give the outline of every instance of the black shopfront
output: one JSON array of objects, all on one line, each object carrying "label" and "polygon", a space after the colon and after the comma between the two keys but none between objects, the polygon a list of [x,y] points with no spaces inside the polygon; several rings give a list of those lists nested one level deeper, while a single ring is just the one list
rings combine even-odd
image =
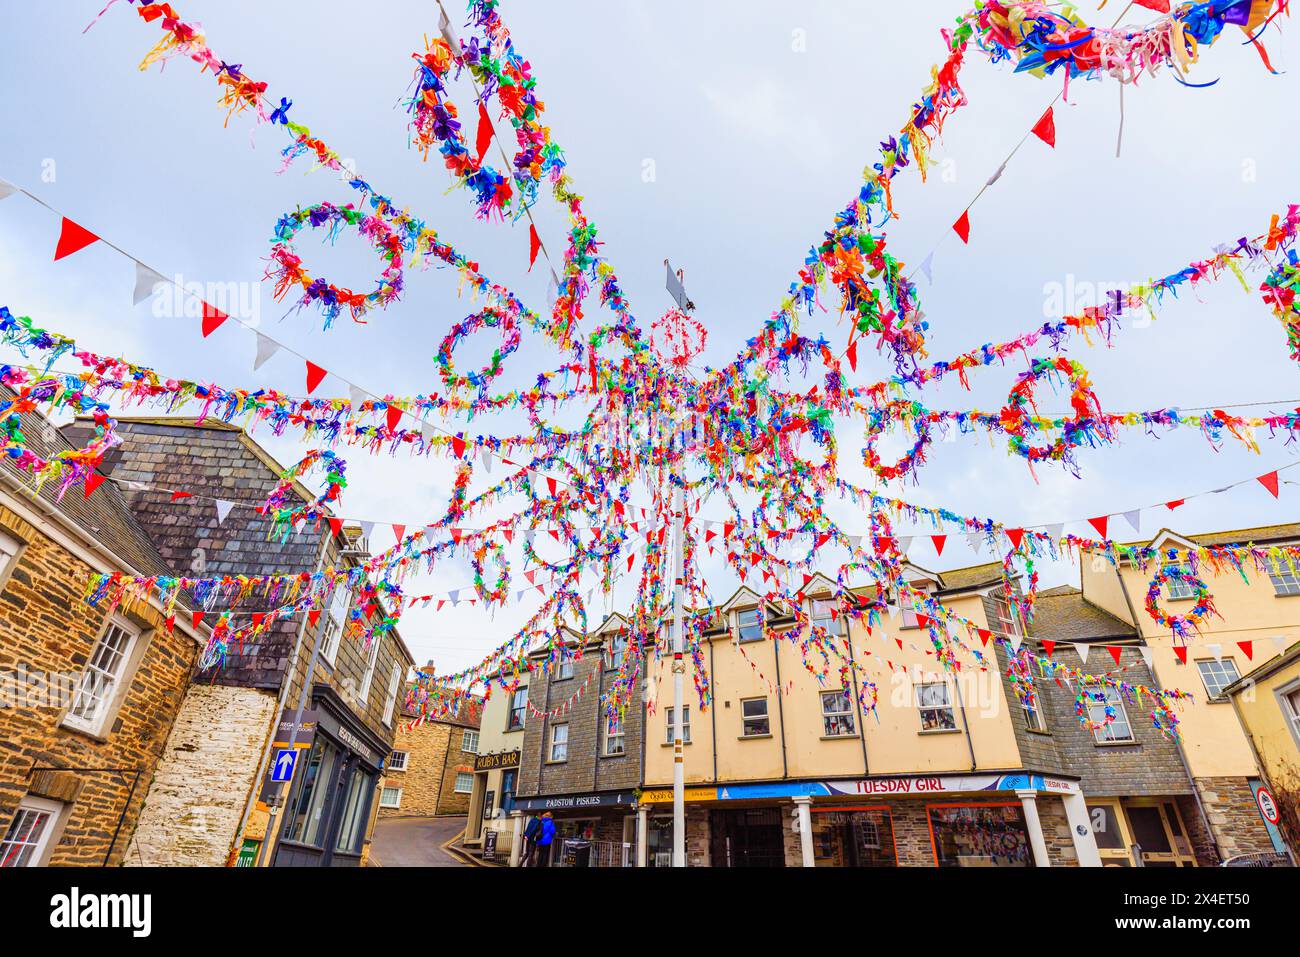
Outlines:
[{"label": "black shopfront", "polygon": [[317,726],[310,746],[300,754],[284,812],[272,866],[360,867],[370,816],[384,757],[390,752],[386,743],[358,721],[332,687],[318,684],[313,689],[313,707],[317,714]]}]

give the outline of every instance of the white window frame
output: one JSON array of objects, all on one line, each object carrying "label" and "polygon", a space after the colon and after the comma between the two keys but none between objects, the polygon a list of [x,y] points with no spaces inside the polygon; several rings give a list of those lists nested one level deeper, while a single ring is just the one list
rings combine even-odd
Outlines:
[{"label": "white window frame", "polygon": [[1031,682],[1031,691],[1036,707],[1021,703],[1021,711],[1025,718],[1027,730],[1041,732],[1047,732],[1046,716],[1043,712],[1043,698],[1036,686]]},{"label": "white window frame", "polygon": [[[567,763],[569,737],[569,724],[565,723],[552,724],[548,749],[548,763]],[[561,757],[556,757],[558,745],[561,749]],[[563,729],[562,739],[558,733]]]},{"label": "white window frame", "polygon": [[383,724],[391,728],[402,676],[402,669],[400,663],[395,662],[391,671],[387,699],[383,716]]},{"label": "white window frame", "polygon": [[627,655],[629,647],[628,635],[620,630],[611,634],[606,642],[606,670],[617,670],[622,667]]},{"label": "white window frame", "polygon": [[1002,629],[1002,633],[1007,636],[1019,636],[1021,632],[1021,626],[1005,586],[994,589],[989,594],[996,612],[996,625]]},{"label": "white window frame", "polygon": [[[674,729],[673,724],[674,710],[671,706],[665,709],[666,729],[666,737],[665,744],[670,745],[674,744]],[[690,729],[690,712],[689,705],[683,705],[683,744],[691,744]]]},{"label": "white window frame", "polygon": [[[457,772],[454,781],[453,792],[459,794],[468,794],[473,792],[474,776],[473,772]],[[464,788],[461,787],[462,778],[468,778],[468,786]]]},{"label": "white window frame", "polygon": [[[823,737],[833,738],[850,737],[856,736],[857,732],[852,695],[845,695],[845,689],[818,692],[823,722]],[[828,719],[846,719],[848,723],[848,730],[833,732],[828,728]],[[827,710],[828,698],[835,705],[835,709],[831,711]]]},{"label": "white window frame", "polygon": [[[922,733],[946,733],[958,730],[955,711],[948,683],[942,681],[916,682],[914,694]],[[943,702],[927,702],[923,700],[925,689],[941,688],[943,692]],[[926,727],[926,712],[934,712],[937,720],[939,715],[946,711],[951,725],[946,725],[938,719],[933,727]]]},{"label": "white window frame", "polygon": [[476,754],[478,753],[479,739],[479,731],[472,729],[462,729],[461,751]]},{"label": "white window frame", "polygon": [[325,617],[324,628],[320,638],[321,644],[320,655],[332,668],[335,664],[337,654],[346,625],[352,600],[352,593],[340,584],[334,588]]},{"label": "white window frame", "polygon": [[[408,770],[409,760],[409,752],[401,750],[392,750],[389,761],[386,767],[386,772],[404,772]],[[401,756],[400,763],[397,757]]]},{"label": "white window frame", "polygon": [[568,680],[574,678],[574,657],[572,651],[566,646],[561,649],[558,663],[554,680]]},{"label": "white window frame", "polygon": [[[22,799],[0,837],[0,866],[19,867],[18,863],[6,864],[14,847],[25,846],[32,849],[22,867],[36,867],[44,865],[57,836],[61,834],[64,812],[67,806],[63,803],[40,797],[29,795]],[[10,838],[21,814],[45,815],[45,819],[39,836],[35,842],[11,842]]]},{"label": "white window frame", "polygon": [[1190,576],[1191,570],[1188,562],[1167,562],[1162,565],[1162,572],[1167,575],[1172,568],[1183,573],[1184,577],[1178,579],[1170,578],[1165,581],[1165,596],[1167,600],[1175,601],[1191,599],[1195,597],[1195,588],[1186,580],[1186,576]]},{"label": "white window frame", "polygon": [[[766,626],[764,609],[760,606],[753,608],[739,609],[735,612],[737,643],[751,643],[763,640],[766,636]],[[745,637],[745,629],[752,629],[754,625],[745,625],[744,618],[749,615],[756,615],[758,632],[756,637]]]},{"label": "white window frame", "polygon": [[[602,754],[607,757],[620,756],[626,754],[625,740],[626,732],[625,716],[603,714],[603,737]],[[617,750],[610,750],[613,742],[617,742]]]},{"label": "white window frame", "polygon": [[[1105,685],[1101,689],[1106,698],[1106,702],[1097,702],[1088,698],[1088,714],[1090,722],[1099,723],[1104,717],[1104,705],[1108,703],[1116,707],[1117,717],[1115,721],[1101,726],[1093,731],[1094,739],[1097,744],[1132,743],[1136,741],[1133,732],[1133,728],[1124,704],[1123,696],[1111,686]],[[1121,719],[1128,736],[1118,738],[1114,729]],[[1094,708],[1102,712],[1094,716]]]},{"label": "white window frame", "polygon": [[1279,596],[1287,596],[1300,594],[1300,578],[1289,566],[1280,559],[1275,559],[1269,563],[1269,576],[1275,589],[1275,594]]},{"label": "white window frame", "polygon": [[[770,711],[767,696],[741,699],[742,732],[741,737],[748,738],[756,738],[767,737],[771,735]],[[746,713],[746,704],[759,701],[763,703],[763,711],[761,715],[756,714],[752,715]],[[750,732],[748,726],[750,721],[759,721],[759,719],[767,723],[767,730],[763,732]]]},{"label": "white window frame", "polygon": [[812,625],[821,625],[831,637],[844,637],[844,620],[839,603],[834,597],[827,598],[811,598],[809,604],[809,617]]},{"label": "white window frame", "polygon": [[[133,677],[145,644],[145,637],[142,629],[124,617],[115,614],[109,616],[96,639],[74,690],[73,699],[62,721],[64,726],[98,737],[102,736],[115,718]],[[102,695],[88,692],[100,702],[94,713],[88,716],[75,713],[88,682],[103,681],[102,662],[96,663],[106,640],[114,629],[125,634],[125,642],[117,657],[117,668],[109,677],[110,683]]]},{"label": "white window frame", "polygon": [[[381,787],[381,791],[379,799],[379,808],[393,809],[400,808],[404,788],[386,784]],[[391,791],[396,792],[396,803],[390,803],[386,801],[386,795]]]},{"label": "white window frame", "polygon": [[[1230,657],[1201,659],[1196,659],[1195,663],[1200,677],[1207,693],[1208,700],[1214,702],[1226,700],[1222,690],[1240,679],[1241,675],[1234,659]],[[1207,680],[1205,668],[1206,664],[1214,669],[1231,668],[1232,676],[1230,680],[1223,681],[1217,694],[1211,690],[1211,682]]]},{"label": "white window frame", "polygon": [[1276,693],[1284,713],[1288,720],[1289,727],[1298,747],[1300,747],[1300,682],[1293,682],[1278,689]]},{"label": "white window frame", "polygon": [[363,706],[368,704],[373,682],[374,673],[376,668],[379,648],[381,641],[380,636],[374,635],[371,640],[371,644],[367,658],[367,667],[363,677],[360,690],[358,694],[358,699]]},{"label": "white window frame", "polygon": [[0,530],[0,584],[5,583],[8,571],[23,547],[23,543],[4,532]]}]

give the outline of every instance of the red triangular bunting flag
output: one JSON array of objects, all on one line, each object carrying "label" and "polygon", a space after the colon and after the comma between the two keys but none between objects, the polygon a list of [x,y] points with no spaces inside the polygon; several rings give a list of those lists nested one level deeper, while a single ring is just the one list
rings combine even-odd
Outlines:
[{"label": "red triangular bunting flag", "polygon": [[314,628],[317,624],[321,615],[321,611],[319,609],[308,612],[308,622],[309,626]]},{"label": "red triangular bunting flag", "polygon": [[341,534],[343,522],[341,518],[335,518],[331,517],[328,520],[332,535],[337,536]]},{"label": "red triangular bunting flag", "polygon": [[1247,640],[1245,641],[1236,642],[1238,646],[1246,656],[1248,660],[1253,660],[1253,640]]},{"label": "red triangular bunting flag", "polygon": [[173,491],[171,494],[171,500],[174,502],[187,498],[192,497],[190,493],[183,491]]},{"label": "red triangular bunting flag", "polygon": [[541,241],[536,229],[535,225],[530,222],[529,231],[529,264],[528,271],[531,271],[541,246]]},{"label": "red triangular bunting flag", "polygon": [[404,540],[406,528],[405,524],[393,524],[392,527],[396,540],[399,544]]},{"label": "red triangular bunting flag", "polygon": [[991,635],[990,631],[986,629],[977,629],[977,633],[983,644],[986,645],[990,639]]},{"label": "red triangular bunting flag", "polygon": [[549,493],[554,498],[557,494],[557,480],[551,477],[547,477],[547,485]]},{"label": "red triangular bunting flag", "polygon": [[265,618],[265,613],[261,612],[252,614],[252,622],[255,628],[256,627],[260,626]]},{"label": "red triangular bunting flag", "polygon": [[953,225],[954,230],[964,243],[969,243],[970,225],[968,211],[964,211],[959,218]]},{"label": "red triangular bunting flag", "polygon": [[228,319],[228,315],[204,301],[202,310],[201,331],[203,337],[207,337]]},{"label": "red triangular bunting flag", "polygon": [[87,475],[84,484],[84,497],[88,499],[92,493],[102,484],[105,479],[103,475],[93,472]]},{"label": "red triangular bunting flag", "polygon": [[1269,473],[1257,477],[1257,480],[1271,493],[1274,498],[1278,497],[1279,482],[1278,473],[1276,470]]},{"label": "red triangular bunting flag", "polygon": [[946,543],[947,535],[932,535],[931,537],[937,556],[941,556]]},{"label": "red triangular bunting flag", "polygon": [[857,344],[855,339],[854,341],[850,342],[846,351],[846,355],[852,370],[856,372],[857,360]]},{"label": "red triangular bunting flag", "polygon": [[1052,640],[1043,639],[1041,643],[1042,644],[1042,648],[1045,653],[1049,657],[1053,655],[1056,642]]},{"label": "red triangular bunting flag", "polygon": [[485,155],[493,136],[493,128],[484,103],[480,102],[478,108],[478,125],[476,137],[477,164],[481,166]]},{"label": "red triangular bunting flag", "polygon": [[1088,519],[1089,524],[1093,527],[1102,538],[1106,538],[1108,522],[1108,516],[1101,516]]},{"label": "red triangular bunting flag", "polygon": [[309,395],[319,386],[326,374],[326,370],[313,363],[309,360],[305,360],[306,368],[306,390]]},{"label": "red triangular bunting flag", "polygon": [[1184,644],[1183,646],[1174,646],[1173,650],[1180,663],[1185,665],[1187,662],[1187,658],[1188,652],[1187,648]]},{"label": "red triangular bunting flag", "polygon": [[53,261],[57,261],[82,249],[99,240],[98,236],[64,216],[61,222],[61,229]]},{"label": "red triangular bunting flag", "polygon": [[630,553],[627,557],[627,563],[628,571],[630,572],[633,566],[635,555],[634,553]]},{"label": "red triangular bunting flag", "polygon": [[204,617],[205,612],[201,610],[192,611],[192,627],[197,629]]},{"label": "red triangular bunting flag", "polygon": [[918,614],[916,617],[917,621],[917,628],[927,628],[931,619],[927,616]]},{"label": "red triangular bunting flag", "polygon": [[453,451],[457,458],[463,457],[467,446],[466,442],[462,436],[452,436],[452,443]]},{"label": "red triangular bunting flag", "polygon": [[387,427],[390,432],[395,432],[402,415],[402,410],[395,406],[390,405],[387,409]]},{"label": "red triangular bunting flag", "polygon": [[[1171,9],[1169,0],[1134,0],[1138,5],[1162,14],[1169,14]],[[1230,6],[1233,4],[1227,4],[1224,6]]]},{"label": "red triangular bunting flag", "polygon": [[1019,549],[1024,535],[1024,530],[1019,528],[1006,529],[1006,534],[1012,545],[1013,549]]},{"label": "red triangular bunting flag", "polygon": [[1120,664],[1122,650],[1120,646],[1115,646],[1107,646],[1107,650],[1111,655],[1117,665]]},{"label": "red triangular bunting flag", "polygon": [[1051,147],[1055,147],[1055,131],[1053,110],[1050,105],[1047,110],[1034,126],[1032,129],[1032,133],[1040,138],[1044,142]]},{"label": "red triangular bunting flag", "polygon": [[166,618],[165,622],[168,632],[171,633],[174,631],[175,619],[175,615],[171,615]]},{"label": "red triangular bunting flag", "polygon": [[1177,500],[1173,500],[1165,503],[1167,509],[1171,511],[1185,504],[1185,499],[1179,499]]}]

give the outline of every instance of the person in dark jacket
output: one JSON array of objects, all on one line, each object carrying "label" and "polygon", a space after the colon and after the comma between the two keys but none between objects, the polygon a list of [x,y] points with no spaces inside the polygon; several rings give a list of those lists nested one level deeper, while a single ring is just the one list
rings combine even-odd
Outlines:
[{"label": "person in dark jacket", "polygon": [[545,812],[542,817],[540,830],[537,838],[538,852],[537,867],[547,867],[550,863],[551,849],[556,833],[556,828],[551,812]]},{"label": "person in dark jacket", "polygon": [[523,833],[525,844],[520,866],[525,867],[534,866],[534,859],[537,847],[537,838],[542,828],[541,819],[536,817],[531,817]]}]

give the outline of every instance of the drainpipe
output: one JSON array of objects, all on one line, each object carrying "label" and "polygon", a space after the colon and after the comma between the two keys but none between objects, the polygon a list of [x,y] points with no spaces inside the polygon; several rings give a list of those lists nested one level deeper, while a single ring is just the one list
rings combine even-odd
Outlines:
[{"label": "drainpipe", "polygon": [[710,708],[711,728],[712,765],[713,773],[713,781],[716,786],[718,782],[718,754],[716,724],[718,693],[716,681],[717,672],[714,663],[714,642],[711,637],[709,641],[709,668],[714,691],[714,707]]},{"label": "drainpipe", "polygon": [[968,751],[971,763],[970,768],[971,772],[975,772],[978,766],[973,746],[973,742],[964,702],[964,696],[961,688],[960,671],[955,671],[954,676],[954,681],[959,709],[962,719],[964,734],[968,747]]},{"label": "drainpipe", "polygon": [[[856,666],[850,668],[854,694],[855,710],[859,712],[856,717],[864,765],[863,776],[869,776],[869,767],[867,747],[865,739],[865,721],[860,709],[859,687]],[[845,630],[850,662],[852,667],[855,663],[851,625],[847,618],[841,617],[841,621]]]},{"label": "drainpipe", "polygon": [[[781,739],[781,748],[783,767],[782,779],[789,779],[787,753],[786,732],[784,724],[783,698],[784,696],[781,677],[779,636],[774,632],[772,637],[775,663],[775,670],[777,685],[778,715]],[[766,615],[765,607],[762,613]]]},{"label": "drainpipe", "polygon": [[[1174,739],[1175,748],[1188,779],[1192,786],[1192,793],[1203,824],[1211,840],[1217,858],[1222,862],[1225,858],[1217,836],[1211,824],[1200,793],[1185,753],[1181,736]],[[1141,621],[1137,614],[1128,589],[1125,585],[1119,567],[1115,571],[1119,578],[1123,595],[1138,634],[1138,641],[1143,645],[1147,644],[1137,623]],[[1157,690],[1163,690],[1163,685],[1153,664],[1148,670]]]}]

